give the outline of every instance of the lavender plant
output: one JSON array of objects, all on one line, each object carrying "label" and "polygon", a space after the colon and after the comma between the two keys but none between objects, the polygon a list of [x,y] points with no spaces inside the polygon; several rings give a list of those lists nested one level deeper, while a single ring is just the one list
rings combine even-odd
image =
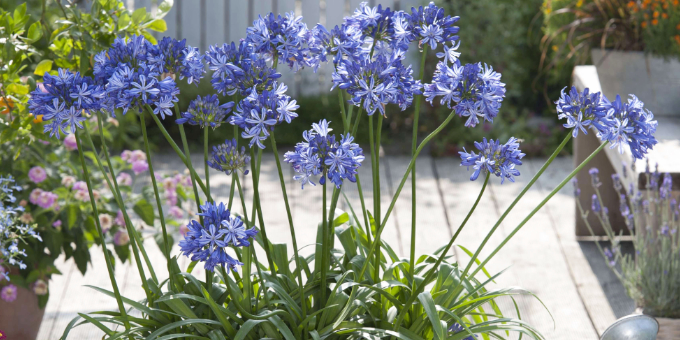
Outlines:
[{"label": "lavender plant", "polygon": [[[88,189],[92,187],[82,143],[81,129],[88,137],[84,116],[123,114],[138,115],[163,237],[163,250],[169,275],[163,282],[157,277],[139,238],[130,238],[146,299],[136,302],[121,296],[107,257],[113,291],[92,287],[118,301],[118,312],[79,314],[64,331],[64,339],[73,327],[86,323],[97,326],[110,339],[232,338],[345,339],[393,337],[403,339],[460,339],[500,337],[510,331],[543,340],[543,336],[514,310],[501,310],[496,299],[530,293],[518,288],[490,288],[488,284],[501,274],[488,275],[485,266],[536,212],[606,145],[630,148],[635,157],[642,157],[654,145],[655,120],[637,99],[625,104],[573,89],[556,103],[559,115],[575,133],[569,134],[491,229],[464,269],[447,255],[478,204],[492,174],[513,182],[524,155],[516,138],[505,142],[483,140],[475,145],[479,152],[461,152],[461,166],[473,166],[472,180],[485,177],[476,201],[448,244],[428,256],[415,257],[417,201],[413,196],[410,257],[402,259],[380,238],[407,180],[415,188],[415,162],[422,149],[459,115],[471,129],[482,120],[492,121],[499,114],[505,91],[500,74],[482,63],[460,65],[457,20],[433,4],[401,12],[364,3],[340,25],[329,30],[319,24],[311,29],[295,14],[259,16],[239,43],[211,46],[204,56],[183,43],[165,39],[158,46],[136,36],[120,39],[95,59],[93,81],[62,70],[49,97],[36,92],[35,109],[51,108],[56,112],[49,118],[53,133],[74,133]],[[331,135],[331,119],[324,119],[303,134],[303,140],[280,161],[275,131],[293,123],[298,106],[277,71],[284,64],[294,71],[315,70],[324,62],[334,63],[331,88],[340,97],[341,138]],[[187,168],[195,200],[202,212],[186,226],[180,250],[193,261],[184,271],[171,253],[161,193],[154,174],[145,121],[148,115]],[[385,211],[381,203],[379,151],[382,127],[389,111],[414,106],[416,128],[422,97],[431,103],[438,98],[452,109],[444,122],[419,142],[414,128],[412,159]],[[584,134],[591,127],[603,144],[559,184],[486,258],[480,259],[479,254],[503,220],[579,129]],[[302,256],[287,194],[283,163],[290,163],[303,186],[317,180],[323,188],[314,254]],[[268,237],[263,215],[270,212],[261,204],[259,182],[263,150],[270,145],[276,165],[292,241],[292,257],[287,256],[288,246]],[[203,80],[198,63],[208,64],[214,92],[231,96],[225,104],[213,96],[199,97],[184,114],[178,111],[176,74],[191,84]],[[362,147],[354,142],[361,120],[368,120],[373,202],[372,210],[366,206],[358,169],[366,161]],[[200,177],[192,165],[183,126],[186,122],[204,128],[204,177]],[[213,148],[209,158],[208,126],[217,134],[226,121],[247,142],[248,151],[235,139]],[[211,196],[209,166],[232,178],[228,201],[217,201]],[[418,78],[404,61],[411,44],[417,47],[422,59]],[[426,56],[433,53],[440,57],[432,83],[423,82]],[[161,120],[178,117],[182,148],[169,136]],[[344,187],[355,183],[360,196],[357,210],[343,193]],[[252,181],[253,197],[250,209],[244,200],[242,178]],[[105,177],[119,203],[124,201],[115,176]],[[99,172],[107,173],[94,144],[88,144]],[[190,273],[199,263],[207,270],[203,281]],[[341,194],[347,202],[351,212],[336,210]],[[130,317],[125,305],[142,313],[142,318]],[[105,139],[100,147],[112,172]],[[329,199],[325,190],[328,180],[335,186]],[[256,246],[263,250],[265,257],[260,262]],[[91,199],[92,211],[97,212],[97,202]],[[128,225],[127,209],[120,209]]]},{"label": "lavender plant", "polygon": [[[578,208],[589,230],[593,232],[586,217],[591,213],[596,215],[612,245],[604,248],[597,242],[598,249],[616,275],[624,285],[628,294],[645,313],[659,317],[680,318],[680,309],[677,303],[680,298],[680,238],[677,231],[680,226],[680,206],[672,193],[673,183],[670,174],[659,174],[658,169],[651,173],[648,161],[644,175],[646,180],[644,190],[640,191],[631,183],[630,188],[625,188],[618,174],[612,174],[613,185],[620,199],[619,212],[624,218],[626,226],[632,237],[632,243],[635,250],[633,255],[622,251],[621,245],[623,232],[616,233],[609,219],[609,208],[603,205],[599,188],[601,184],[598,176],[599,172],[595,167],[590,170],[591,182],[595,192],[591,199],[591,211],[585,210],[578,197],[580,190],[574,181]],[[627,176],[626,165],[623,165],[623,174]]]}]

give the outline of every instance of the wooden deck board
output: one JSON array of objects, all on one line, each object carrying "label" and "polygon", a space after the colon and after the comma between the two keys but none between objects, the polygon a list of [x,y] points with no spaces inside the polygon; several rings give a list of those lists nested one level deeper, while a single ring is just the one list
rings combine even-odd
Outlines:
[{"label": "wooden deck board", "polygon": [[[524,319],[539,328],[548,339],[594,339],[598,336],[579,295],[578,285],[598,283],[587,276],[587,261],[576,253],[580,251],[573,235],[573,204],[569,188],[559,194],[527,224],[487,267],[492,273],[513,265],[498,281],[499,286],[520,286],[538,294],[556,318],[555,330],[549,315],[533,297],[523,296],[517,299]],[[461,223],[481,188],[482,181],[469,181],[470,173],[453,158],[435,159],[420,157],[417,164],[418,224],[416,247],[418,255],[443,246]],[[88,284],[111,289],[101,249],[92,248],[93,263],[87,276],[82,277],[71,261],[58,263],[64,275],[55,278],[51,285],[52,298],[48,306],[39,339],[57,339],[76,313],[116,309],[115,300],[82,286]],[[502,212],[543,162],[529,160],[521,169],[522,174],[517,183],[498,184],[498,179],[494,177],[474,214],[456,242],[474,251]],[[278,243],[288,243],[292,255],[289,230],[275,163],[270,154],[264,154],[262,167],[261,188],[265,223],[270,237]],[[320,216],[321,191],[319,186],[302,189],[289,177],[287,185],[299,246],[313,243]],[[490,240],[481,256],[486,257],[534,206],[571,168],[569,159],[558,159],[553,167],[525,197]],[[391,216],[383,236],[403,257],[408,257],[410,242],[410,183],[407,182]],[[385,213],[391,199],[389,192],[396,189],[408,165],[408,157],[390,157],[381,161],[382,205]],[[127,265],[117,267],[117,276],[123,295],[140,300],[143,296],[136,267]],[[227,201],[229,192],[230,178],[211,172],[212,193],[216,200]],[[163,255],[150,237],[144,242],[160,279],[167,276]],[[184,168],[174,155],[163,153],[153,157],[159,174]],[[360,169],[367,209],[373,210],[371,190],[370,165],[368,160]],[[75,329],[67,339],[82,339],[95,338],[100,334],[96,328],[86,326]],[[343,188],[357,213],[360,207],[356,184]],[[242,182],[245,186],[248,214],[253,197],[249,175]],[[603,314],[594,321],[598,330],[611,318]],[[569,273],[579,267],[586,277],[574,280]],[[455,253],[464,265],[470,258],[458,249]],[[202,155],[193,155],[194,166],[202,164]],[[513,308],[509,300],[500,302],[505,309]],[[190,261],[181,256],[180,267],[186,267]],[[203,269],[198,265],[194,273],[201,277]],[[342,199],[339,209],[350,211]],[[240,213],[240,203],[232,208]],[[306,254],[314,250],[310,247],[301,253]],[[329,201],[333,187],[328,186]],[[292,177],[288,166],[285,176]],[[179,253],[175,245],[173,254]]]}]

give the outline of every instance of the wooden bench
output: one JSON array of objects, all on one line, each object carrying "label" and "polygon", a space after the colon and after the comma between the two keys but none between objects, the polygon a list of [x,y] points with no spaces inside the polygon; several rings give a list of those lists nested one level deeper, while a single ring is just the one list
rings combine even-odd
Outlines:
[{"label": "wooden bench", "polygon": [[[638,190],[644,190],[646,185],[645,170],[646,166],[645,161],[638,160],[635,164],[635,171],[630,170],[634,160],[628,148],[622,155],[617,148],[611,149],[607,146],[603,152],[596,156],[587,167],[576,176],[581,192],[580,198],[585,210],[590,208],[591,197],[594,192],[590,184],[591,180],[588,171],[591,167],[599,168],[599,177],[603,184],[600,188],[604,204],[610,210],[610,218],[613,228],[620,230],[626,230],[625,223],[619,212],[619,199],[613,187],[611,175],[617,173],[623,183],[626,191],[632,185],[637,186]],[[659,142],[647,156],[652,172],[657,164],[660,173],[670,173],[673,177],[673,190],[680,190],[680,116],[664,116],[654,115],[659,124],[655,136]],[[602,91],[596,67],[589,65],[575,67],[573,73],[573,82],[579,91],[589,87],[590,92]],[[590,132],[586,137],[581,134],[574,141],[574,166],[578,165],[594,151],[601,143],[596,137],[594,132]],[[576,235],[588,239],[591,235],[577,210],[576,227]],[[590,216],[589,221],[596,235],[604,235],[599,222],[595,216]],[[628,94],[621,94],[623,100],[627,100]],[[627,171],[623,172],[623,164],[627,164]],[[612,100],[616,97],[609,95],[608,99]]]}]

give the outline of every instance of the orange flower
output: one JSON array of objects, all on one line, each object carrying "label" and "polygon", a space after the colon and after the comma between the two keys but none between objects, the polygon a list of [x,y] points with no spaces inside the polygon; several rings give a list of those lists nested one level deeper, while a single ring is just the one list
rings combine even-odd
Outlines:
[{"label": "orange flower", "polygon": [[674,36],[676,43],[680,45],[680,35],[676,35]]},{"label": "orange flower", "polygon": [[658,19],[653,19],[652,21],[652,25],[654,26],[658,25]]},{"label": "orange flower", "polygon": [[632,0],[628,2],[627,6],[630,8],[634,8],[636,4],[635,5],[635,1],[632,1]]},{"label": "orange flower", "polygon": [[644,20],[641,24],[641,26],[643,29],[646,28],[647,24],[646,20],[645,22]]},{"label": "orange flower", "polygon": [[654,11],[653,13],[653,17],[656,18],[658,18],[659,14],[659,13],[658,11]]},{"label": "orange flower", "polygon": [[33,123],[39,123],[43,122],[43,115],[39,115],[37,116],[33,119]]},{"label": "orange flower", "polygon": [[680,30],[680,23],[676,25],[676,29],[679,30]]},{"label": "orange flower", "polygon": [[662,13],[662,18],[664,19],[668,19],[668,17],[669,17],[667,13]]},{"label": "orange flower", "polygon": [[674,6],[678,6],[678,5],[680,2],[679,0],[674,0],[673,3]]},{"label": "orange flower", "polygon": [[11,98],[1,97],[0,98],[0,114],[7,114],[10,112],[10,108],[14,108],[14,104]]}]

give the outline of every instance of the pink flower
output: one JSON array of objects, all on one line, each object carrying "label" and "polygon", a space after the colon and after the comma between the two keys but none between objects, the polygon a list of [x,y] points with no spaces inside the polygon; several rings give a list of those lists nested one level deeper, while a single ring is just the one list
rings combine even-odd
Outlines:
[{"label": "pink flower", "polygon": [[186,236],[186,234],[189,230],[189,228],[184,224],[182,224],[179,229],[179,231],[182,236]]},{"label": "pink flower", "polygon": [[[72,176],[66,175],[68,176],[63,176],[62,179],[61,183],[64,187],[69,188],[73,187],[76,182],[76,178]],[[70,134],[70,136],[72,135],[74,134]]]},{"label": "pink flower", "polygon": [[87,191],[87,184],[83,181],[78,181],[74,183],[71,189],[75,191]]},{"label": "pink flower", "polygon": [[58,228],[61,227],[62,223],[62,221],[60,220],[55,221],[52,225],[54,228]]},{"label": "pink flower", "polygon": [[100,225],[103,233],[107,233],[111,228],[114,222],[110,215],[106,214],[100,214],[98,218],[99,218]]},{"label": "pink flower", "polygon": [[37,188],[33,190],[29,196],[29,201],[33,204],[37,205],[38,204],[38,200],[40,196],[43,192],[43,190],[39,188]]},{"label": "pink flower", "polygon": [[129,150],[124,150],[121,154],[121,159],[129,162],[132,152]]},{"label": "pink flower", "polygon": [[127,232],[122,230],[119,230],[114,236],[113,241],[115,245],[119,246],[123,246],[128,244],[130,240],[129,236]]},{"label": "pink flower", "polygon": [[89,200],[89,195],[88,191],[84,190],[79,190],[75,192],[74,197],[75,199],[80,201],[85,202]]},{"label": "pink flower", "polygon": [[178,197],[176,191],[166,191],[165,195],[166,201],[166,203],[170,206],[176,206],[178,201]]},{"label": "pink flower", "polygon": [[34,222],[34,220],[33,216],[29,213],[25,213],[20,216],[20,221],[25,224],[29,224]]},{"label": "pink flower", "polygon": [[114,220],[114,224],[122,227],[126,226],[125,220],[123,214],[121,210],[119,210],[115,219]]},{"label": "pink flower", "polygon": [[37,295],[41,296],[42,295],[46,295],[48,291],[48,284],[44,281],[40,279],[38,279],[33,285],[33,292]]},{"label": "pink flower", "polygon": [[162,180],[162,185],[166,191],[175,191],[177,182],[176,183],[175,178],[171,177],[167,177]]},{"label": "pink flower", "polygon": [[146,154],[144,151],[140,150],[135,150],[131,152],[131,154],[129,162],[132,163],[136,162],[137,161],[146,161],[147,159]]},{"label": "pink flower", "polygon": [[16,286],[12,284],[8,284],[10,285],[4,287],[0,292],[0,298],[7,302],[12,302],[16,300],[18,291]]},{"label": "pink flower", "polygon": [[132,169],[135,174],[138,175],[148,170],[148,165],[146,161],[138,160],[133,163],[132,164]]},{"label": "pink flower", "polygon": [[119,185],[130,186],[132,183],[132,178],[130,174],[123,172],[121,172],[117,177],[117,181]]},{"label": "pink flower", "polygon": [[184,215],[184,213],[182,209],[180,207],[176,206],[172,206],[169,210],[169,213],[173,218],[178,219],[182,219]]},{"label": "pink flower", "polygon": [[35,183],[39,183],[43,181],[47,178],[47,175],[45,169],[39,166],[35,166],[29,170],[28,175],[29,179]]},{"label": "pink flower", "polygon": [[41,192],[37,199],[35,204],[39,206],[44,209],[47,209],[53,207],[57,200],[59,196],[51,192],[46,191],[42,191],[44,192]]},{"label": "pink flower", "polygon": [[68,151],[73,151],[78,149],[76,139],[74,134],[68,134],[64,139],[63,143],[65,147]]},{"label": "pink flower", "polygon": [[20,206],[24,207],[29,203],[25,200],[21,200],[19,203]]}]

